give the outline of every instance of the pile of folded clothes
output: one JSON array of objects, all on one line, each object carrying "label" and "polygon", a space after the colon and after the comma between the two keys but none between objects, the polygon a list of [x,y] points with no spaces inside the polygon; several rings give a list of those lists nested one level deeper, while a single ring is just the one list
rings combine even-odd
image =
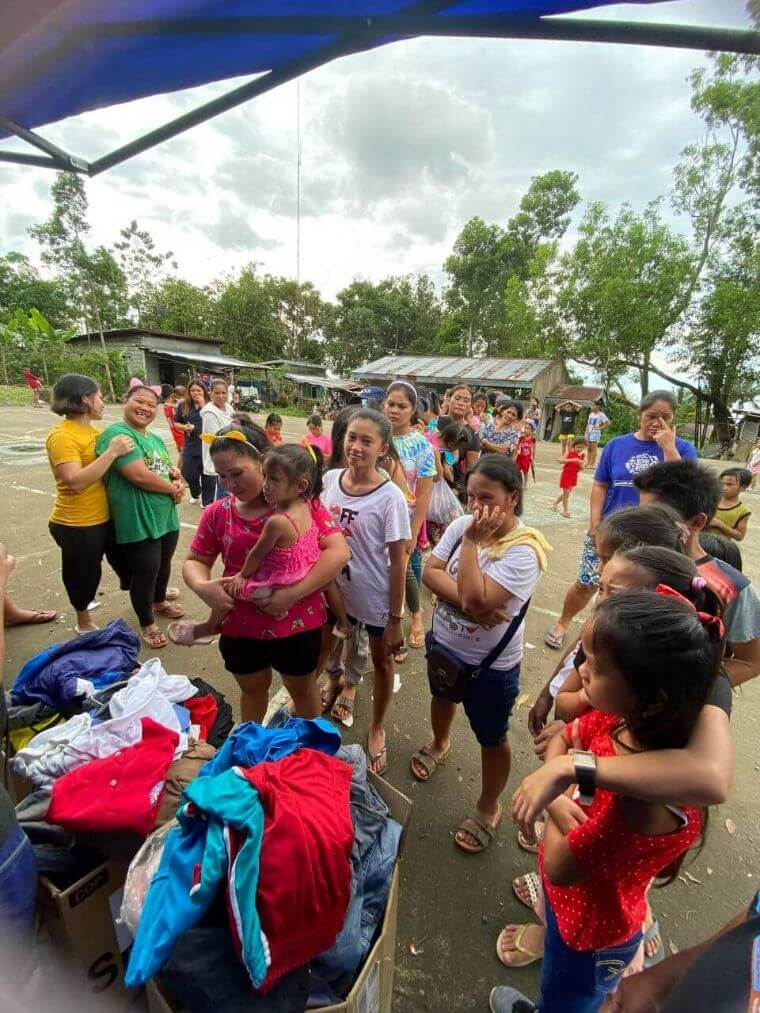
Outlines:
[{"label": "pile of folded clothes", "polygon": [[[324,719],[306,720],[279,714],[268,728],[251,722],[237,726],[224,745],[184,790],[175,828],[157,831],[135,861],[126,882],[123,915],[128,908],[136,937],[129,956],[126,985],[139,986],[158,973],[173,994],[190,1013],[260,1010],[293,1011],[332,1004],[347,994],[379,930],[403,831],[367,778],[366,756],[358,745],[341,748],[339,731]],[[146,854],[151,872],[148,876],[141,867]]]},{"label": "pile of folded clothes", "polygon": [[222,695],[203,681],[166,673],[158,658],[136,668],[139,638],[119,619],[102,630],[44,650],[24,666],[9,693],[9,736],[14,774],[29,781],[32,791],[15,807],[19,822],[33,843],[39,872],[51,875],[59,889],[71,884],[105,858],[130,859],[152,829],[174,816],[183,790],[224,742],[232,727],[232,710]]}]

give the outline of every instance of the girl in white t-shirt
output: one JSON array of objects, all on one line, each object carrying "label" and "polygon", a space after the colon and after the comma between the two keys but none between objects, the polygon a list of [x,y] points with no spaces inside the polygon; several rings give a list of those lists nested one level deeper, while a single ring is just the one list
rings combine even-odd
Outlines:
[{"label": "girl in white t-shirt", "polygon": [[[522,509],[522,477],[516,464],[506,456],[489,454],[481,458],[466,480],[470,514],[451,523],[426,564],[422,582],[438,597],[427,645],[441,647],[461,663],[475,668],[494,653],[534,592],[550,548],[539,531],[525,526],[518,520]],[[510,639],[485,668],[481,667],[467,683],[462,702],[471,727],[481,747],[482,767],[481,793],[474,810],[460,825],[454,840],[461,849],[472,853],[484,851],[494,836],[503,811],[499,800],[508,780],[511,757],[507,734],[510,714],[519,691],[520,666],[523,650],[523,621],[517,620]],[[434,692],[431,702],[432,738],[411,757],[411,770],[417,780],[425,782],[450,754],[450,731],[458,704]]]},{"label": "girl in white t-shirt", "polygon": [[411,533],[407,502],[400,489],[378,470],[378,464],[388,453],[391,434],[389,421],[373,409],[360,409],[350,418],[344,444],[347,468],[329,471],[325,474],[321,500],[347,538],[352,558],[337,579],[350,620],[364,624],[368,633],[374,672],[373,708],[367,747],[371,770],[381,775],[387,767],[387,751],[383,720],[392,695],[394,671],[393,657],[403,643],[401,619],[404,600],[407,548]]}]

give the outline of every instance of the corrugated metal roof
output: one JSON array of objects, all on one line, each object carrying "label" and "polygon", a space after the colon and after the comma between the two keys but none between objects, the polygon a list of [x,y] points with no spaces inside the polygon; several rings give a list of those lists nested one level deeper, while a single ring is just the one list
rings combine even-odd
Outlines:
[{"label": "corrugated metal roof", "polygon": [[350,381],[335,380],[319,374],[305,374],[285,373],[284,377],[298,383],[305,383],[310,385],[327,389],[334,389],[349,390],[358,389],[359,385],[355,384]]},{"label": "corrugated metal roof", "polygon": [[446,383],[460,382],[494,384],[509,382],[516,383],[522,382],[531,383],[547,368],[552,364],[551,360],[531,359],[513,359],[490,357],[464,357],[388,355],[373,361],[365,366],[352,371],[353,376],[364,379],[406,377],[414,376],[417,380]]},{"label": "corrugated metal roof", "polygon": [[572,400],[579,403],[586,403],[590,404],[597,400],[604,399],[604,388],[600,386],[586,385],[563,385],[551,392],[549,399],[561,401],[566,400]]},{"label": "corrugated metal roof", "polygon": [[235,358],[204,353],[188,353],[171,350],[146,348],[143,350],[156,356],[180,361],[200,364],[252,368],[257,364]]}]

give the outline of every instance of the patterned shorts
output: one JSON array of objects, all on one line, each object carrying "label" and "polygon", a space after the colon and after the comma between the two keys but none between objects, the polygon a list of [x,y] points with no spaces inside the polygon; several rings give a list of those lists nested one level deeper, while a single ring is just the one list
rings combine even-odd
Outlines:
[{"label": "patterned shorts", "polygon": [[597,587],[599,583],[599,576],[600,558],[596,552],[594,542],[591,536],[587,532],[584,536],[583,548],[580,559],[578,578],[578,582],[585,587]]}]

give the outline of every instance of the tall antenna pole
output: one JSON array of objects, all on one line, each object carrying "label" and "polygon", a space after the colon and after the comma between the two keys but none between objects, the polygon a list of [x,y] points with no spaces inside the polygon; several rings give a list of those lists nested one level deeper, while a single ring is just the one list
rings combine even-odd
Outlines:
[{"label": "tall antenna pole", "polygon": [[301,243],[301,165],[302,157],[301,134],[300,80],[296,81],[296,97],[297,103],[296,116],[297,138],[297,196],[296,219],[297,234],[296,237],[296,279],[298,284],[300,284],[300,265]]}]

